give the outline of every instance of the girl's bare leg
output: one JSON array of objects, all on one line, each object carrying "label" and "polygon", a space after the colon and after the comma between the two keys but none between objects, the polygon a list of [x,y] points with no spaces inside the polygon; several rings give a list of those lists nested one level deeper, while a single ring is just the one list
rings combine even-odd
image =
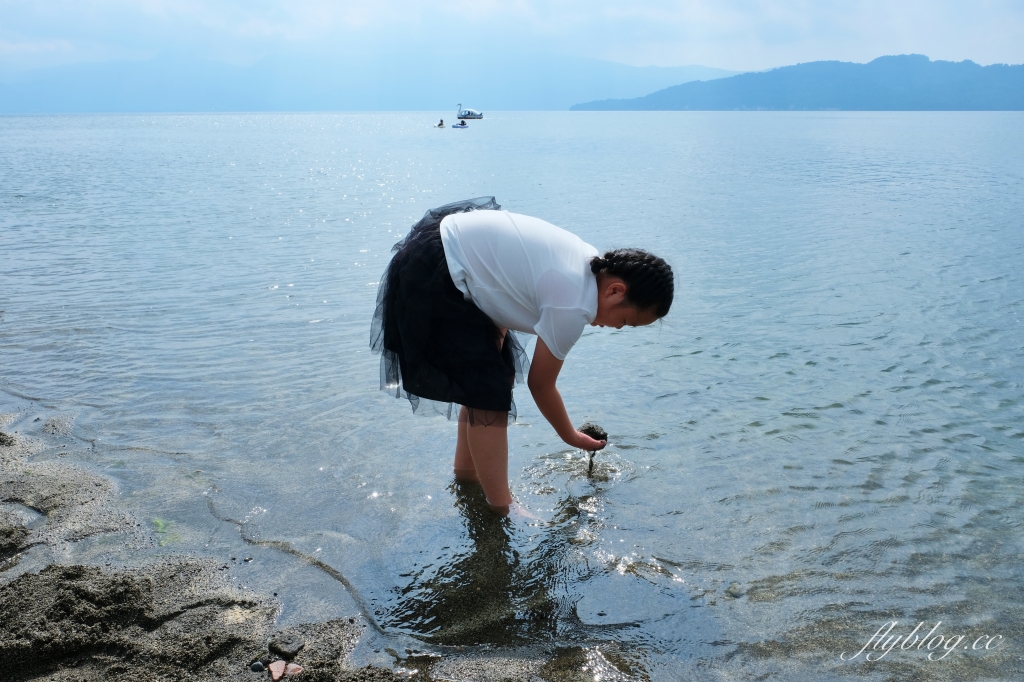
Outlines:
[{"label": "girl's bare leg", "polygon": [[[478,477],[469,446],[468,430],[469,424],[469,411],[465,406],[461,406],[458,418],[457,444],[453,469],[456,480],[471,482],[480,482]],[[508,328],[498,327],[498,344],[499,350],[503,347]],[[491,420],[492,423],[499,413],[488,413],[487,415],[495,418]],[[506,432],[505,456],[507,462],[507,434]],[[502,422],[507,425],[507,414]]]},{"label": "girl's bare leg", "polygon": [[466,422],[467,441],[477,478],[482,487],[491,509],[500,515],[507,515],[512,499],[508,482],[508,461],[507,412],[494,412],[482,410],[474,410],[473,424]]},{"label": "girl's bare leg", "polygon": [[454,475],[457,480],[469,482],[478,482],[476,471],[470,451],[468,436],[468,411],[466,407],[461,406],[458,418],[458,432],[454,463]]}]

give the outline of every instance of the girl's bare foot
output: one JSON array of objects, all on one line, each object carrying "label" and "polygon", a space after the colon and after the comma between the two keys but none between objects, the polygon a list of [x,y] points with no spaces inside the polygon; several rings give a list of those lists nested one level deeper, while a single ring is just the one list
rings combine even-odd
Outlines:
[{"label": "girl's bare foot", "polygon": [[514,501],[509,505],[507,514],[511,516],[514,521],[521,521],[525,523],[538,522],[544,524],[548,523],[546,521],[532,512],[520,503]]}]

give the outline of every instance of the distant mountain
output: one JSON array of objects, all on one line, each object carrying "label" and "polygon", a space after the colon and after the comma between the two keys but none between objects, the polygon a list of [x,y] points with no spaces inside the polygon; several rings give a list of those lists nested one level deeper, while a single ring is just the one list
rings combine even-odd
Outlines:
[{"label": "distant mountain", "polygon": [[831,61],[805,63],[762,72],[746,73],[715,81],[700,81],[677,85],[634,99],[610,99],[574,105],[570,109],[579,111],[612,110],[1024,110],[1024,65],[1001,65],[981,66],[971,61],[954,62],[934,61],[923,55],[882,56],[866,64]]},{"label": "distant mountain", "polygon": [[574,102],[602,97],[634,97],[680,82],[727,77],[737,72],[699,66],[669,67],[636,67],[600,60],[552,55],[426,55],[411,61],[407,56],[385,54],[361,58],[358,62],[323,56],[269,58],[245,68],[178,55],[165,55],[146,61],[123,61],[75,65],[21,73],[0,86],[0,113],[266,111],[453,110],[458,103],[481,110],[565,110]]}]

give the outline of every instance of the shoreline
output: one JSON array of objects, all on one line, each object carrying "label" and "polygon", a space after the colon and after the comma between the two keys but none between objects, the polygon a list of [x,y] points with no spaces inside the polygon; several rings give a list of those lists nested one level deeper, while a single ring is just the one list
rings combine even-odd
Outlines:
[{"label": "shoreline", "polygon": [[[253,672],[250,665],[284,658],[268,651],[268,642],[285,634],[298,638],[304,646],[287,660],[302,667],[296,682],[392,682],[396,680],[486,680],[571,682],[593,679],[595,669],[606,668],[605,679],[634,680],[587,647],[555,648],[541,644],[511,650],[490,646],[455,645],[404,647],[419,640],[401,634],[381,631],[357,594],[352,594],[360,611],[345,617],[278,627],[282,601],[231,576],[232,564],[185,551],[153,556],[145,551],[159,545],[157,534],[117,504],[117,481],[75,461],[71,452],[46,441],[72,438],[72,419],[58,415],[41,423],[27,422],[26,412],[0,414],[0,665],[12,680],[67,682],[143,682],[156,680],[252,682],[271,679],[269,671]],[[260,541],[309,564],[310,558],[278,543]],[[359,664],[350,661],[359,644],[374,651],[369,665],[364,654]],[[354,590],[341,575],[314,560],[314,566]],[[40,431],[42,439],[17,432],[18,426]],[[56,457],[34,458],[57,451]]]},{"label": "shoreline", "polygon": [[[17,418],[17,414],[0,414],[0,501],[0,663],[13,680],[110,680],[256,680],[265,678],[249,670],[253,660],[274,658],[266,648],[269,637],[281,633],[296,635],[306,644],[293,660],[305,669],[297,679],[371,681],[402,679],[389,670],[375,667],[349,668],[343,663],[366,629],[358,616],[275,629],[281,603],[273,597],[230,583],[224,571],[229,567],[211,559],[180,553],[127,565],[62,562],[75,544],[115,539],[131,557],[152,541],[135,518],[115,506],[116,486],[113,480],[65,460],[32,460],[44,447],[43,441],[6,430]],[[71,422],[60,424],[51,419],[43,427],[55,435],[69,435]]]}]

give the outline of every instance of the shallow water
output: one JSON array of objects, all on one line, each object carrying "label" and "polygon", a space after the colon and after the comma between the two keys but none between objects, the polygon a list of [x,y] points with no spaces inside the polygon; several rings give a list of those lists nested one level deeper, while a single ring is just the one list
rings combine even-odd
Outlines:
[{"label": "shallow water", "polygon": [[[48,438],[47,457],[69,454],[118,479],[125,505],[151,524],[157,551],[190,551],[238,559],[238,579],[281,593],[283,623],[364,612],[383,632],[366,647],[367,658],[407,635],[441,652],[457,644],[553,660],[540,672],[549,679],[583,667],[604,677],[675,679],[1012,679],[1022,675],[1024,414],[1024,115],[1016,113],[516,113],[494,115],[459,132],[429,128],[436,114],[0,117],[0,412],[19,411],[11,429]],[[412,416],[408,404],[378,392],[378,361],[366,348],[377,283],[392,245],[428,207],[488,193],[512,211],[536,215],[572,230],[600,248],[638,244],[666,257],[678,272],[676,305],[664,322],[642,330],[589,330],[567,360],[559,385],[574,421],[598,421],[612,436],[588,477],[586,456],[561,444],[521,386],[516,393],[521,418],[509,431],[513,492],[541,521],[498,522],[482,512],[475,495],[450,484],[456,426],[440,418]],[[903,635],[923,620],[940,635],[1003,636],[990,651],[958,648],[939,662],[921,649],[895,650],[879,662],[846,661],[889,619]],[[70,425],[71,438],[41,428],[54,415]]]}]

